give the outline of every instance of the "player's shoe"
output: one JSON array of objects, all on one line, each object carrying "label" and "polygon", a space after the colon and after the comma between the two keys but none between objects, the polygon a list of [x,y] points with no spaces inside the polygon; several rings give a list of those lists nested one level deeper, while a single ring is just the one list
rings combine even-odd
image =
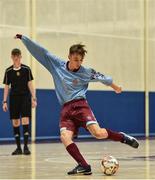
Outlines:
[{"label": "player's shoe", "polygon": [[20,148],[16,148],[16,150],[12,152],[12,155],[21,155],[22,153],[22,149]]},{"label": "player's shoe", "polygon": [[82,165],[77,165],[74,169],[68,172],[68,175],[91,175],[92,174],[91,170],[91,166],[89,165],[86,167],[80,166]]},{"label": "player's shoe", "polygon": [[27,146],[25,147],[24,145],[23,154],[26,155],[30,155],[31,153],[28,147]]},{"label": "player's shoe", "polygon": [[132,147],[134,148],[138,148],[139,146],[139,144],[136,138],[133,137],[126,134],[127,133],[120,132],[124,137],[123,141],[121,142],[127,144]]}]

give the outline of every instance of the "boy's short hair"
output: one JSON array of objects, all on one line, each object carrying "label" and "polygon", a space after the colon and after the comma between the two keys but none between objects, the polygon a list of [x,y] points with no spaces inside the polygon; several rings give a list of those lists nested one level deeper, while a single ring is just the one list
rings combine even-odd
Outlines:
[{"label": "boy's short hair", "polygon": [[21,55],[21,50],[17,48],[15,48],[11,51],[11,55],[16,56],[17,54],[17,56]]},{"label": "boy's short hair", "polygon": [[69,50],[69,54],[74,54],[75,53],[80,54],[83,58],[87,52],[84,47],[86,46],[84,44],[83,46],[80,42],[79,44],[75,44],[71,46]]}]

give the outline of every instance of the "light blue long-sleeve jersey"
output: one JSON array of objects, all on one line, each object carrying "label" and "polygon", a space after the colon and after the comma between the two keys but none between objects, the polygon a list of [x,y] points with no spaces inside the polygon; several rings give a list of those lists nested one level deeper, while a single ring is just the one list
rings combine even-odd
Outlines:
[{"label": "light blue long-sleeve jersey", "polygon": [[88,86],[89,82],[100,82],[106,85],[111,85],[112,83],[112,78],[109,76],[104,75],[90,68],[86,68],[82,66],[80,68],[77,72],[73,72],[68,70],[67,65],[67,61],[62,60],[64,59],[59,58],[52,54],[35,42],[34,42],[25,36],[22,36],[22,41],[26,47],[35,59],[36,59],[52,74],[54,82],[56,94],[59,101],[61,105],[74,99],[86,98],[86,93]]}]

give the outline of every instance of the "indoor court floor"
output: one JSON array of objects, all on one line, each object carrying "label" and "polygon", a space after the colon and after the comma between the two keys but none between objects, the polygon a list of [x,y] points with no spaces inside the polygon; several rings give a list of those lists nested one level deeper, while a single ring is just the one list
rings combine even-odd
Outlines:
[{"label": "indoor court floor", "polygon": [[[15,145],[0,145],[0,179],[77,179],[114,179],[155,179],[155,139],[149,140],[139,140],[140,144],[139,149],[134,149],[128,146],[118,142],[106,141],[88,141],[76,142],[81,151],[88,161],[92,166],[93,175],[87,176],[69,176],[66,174],[68,170],[72,169],[76,164],[72,158],[68,155],[65,149],[61,143],[50,143],[34,144],[30,145],[32,154],[29,156],[22,155],[16,156],[12,156],[11,153],[15,148]],[[118,172],[113,176],[106,176],[101,172],[100,165],[101,160],[104,155],[112,155],[118,159],[120,166]]]}]

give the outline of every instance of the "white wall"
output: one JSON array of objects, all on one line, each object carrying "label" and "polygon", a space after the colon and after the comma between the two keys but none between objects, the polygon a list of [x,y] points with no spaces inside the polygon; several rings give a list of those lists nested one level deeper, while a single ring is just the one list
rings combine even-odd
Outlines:
[{"label": "white wall", "polygon": [[154,0],[150,0],[149,7],[149,14],[148,12],[149,20],[148,24],[149,26],[149,46],[148,44],[149,48],[149,87],[150,91],[155,91],[155,15],[154,11],[155,7],[155,2]]},{"label": "white wall", "polygon": [[[143,38],[144,28],[144,1],[140,0],[60,0],[36,0],[36,37],[37,41],[55,54],[59,56],[67,59],[68,50],[71,45],[75,43],[82,42],[87,46],[88,54],[85,59],[84,65],[92,67],[99,71],[112,76],[117,84],[121,84],[124,90],[129,90],[144,91],[144,42]],[[28,2],[27,0],[0,0],[0,75],[1,73],[0,80],[2,82],[4,71],[10,64],[10,52],[12,48],[17,47],[21,48],[23,55],[23,62],[29,65],[30,63],[28,54],[21,42],[12,39],[14,35],[18,32],[29,35],[30,29],[30,16]],[[155,76],[155,72],[154,68],[155,46],[154,42],[155,38],[154,24],[155,14],[154,16],[155,0],[149,0],[149,71],[149,89],[153,91],[155,90],[154,80]],[[36,63],[36,87],[45,89],[54,88],[51,76],[40,64]],[[90,84],[90,89],[101,90],[109,90],[109,88],[98,83]]]},{"label": "white wall", "polygon": [[[93,67],[97,70],[106,74],[110,74],[114,78],[115,82],[121,84],[125,90],[143,90],[144,86],[143,77],[144,79],[143,54],[143,16],[142,1],[124,0],[103,0],[88,0],[84,1],[80,0],[56,1],[47,0],[45,1],[39,0],[37,8],[37,30],[38,40],[54,53],[66,58],[67,57],[68,49],[71,45],[78,42],[82,42],[87,45],[88,53],[84,64]],[[48,72],[43,72],[47,75],[41,79],[36,77],[38,87],[50,88],[52,85],[42,79],[46,78],[50,79]],[[110,89],[100,84],[91,84],[89,89]],[[41,74],[41,72],[37,65],[37,69]]]},{"label": "white wall", "polygon": [[27,64],[31,63],[29,61],[28,55],[23,45],[20,41],[14,40],[13,36],[14,37],[16,33],[21,32],[24,34],[28,34],[29,30],[28,16],[27,9],[27,0],[0,0],[0,87],[3,87],[3,84],[2,84],[5,71],[5,69],[11,65],[12,65],[12,61],[10,57],[11,55],[11,50],[14,48],[20,48],[22,52],[23,59],[23,63]]}]

